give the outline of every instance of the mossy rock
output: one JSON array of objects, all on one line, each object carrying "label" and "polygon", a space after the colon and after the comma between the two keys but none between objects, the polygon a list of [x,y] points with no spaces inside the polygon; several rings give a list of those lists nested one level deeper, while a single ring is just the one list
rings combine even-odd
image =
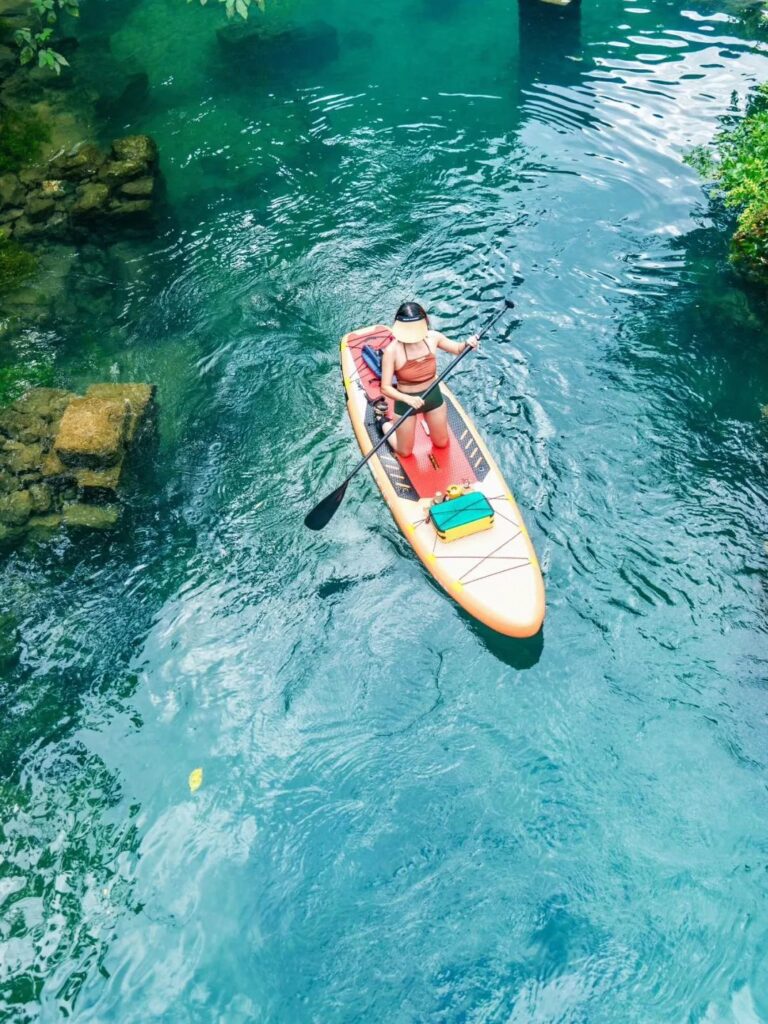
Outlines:
[{"label": "mossy rock", "polygon": [[68,526],[92,529],[108,529],[116,525],[119,518],[119,508],[114,505],[98,505],[75,502],[69,502],[64,505],[62,510],[63,520]]},{"label": "mossy rock", "polygon": [[71,392],[56,388],[44,387],[37,387],[29,390],[12,404],[14,411],[27,415],[31,415],[51,421],[60,418],[70,400],[76,396]]},{"label": "mossy rock", "polygon": [[7,495],[0,497],[0,524],[10,527],[18,527],[24,525],[33,512],[33,502],[28,490],[18,490]]},{"label": "mossy rock", "polygon": [[73,467],[92,468],[102,468],[116,464],[122,459],[129,416],[131,409],[129,402],[91,396],[74,398],[67,406],[60,423],[55,442],[55,450],[62,462]]},{"label": "mossy rock", "polygon": [[82,181],[93,177],[105,161],[105,154],[99,147],[93,144],[85,144],[75,150],[56,158],[49,165],[49,170],[51,174],[69,181]]},{"label": "mossy rock", "polygon": [[102,183],[89,182],[79,187],[77,198],[72,208],[72,217],[84,219],[95,217],[103,214],[110,195],[108,186]]},{"label": "mossy rock", "polygon": [[18,207],[24,205],[25,197],[25,191],[18,176],[12,173],[7,173],[0,176],[0,207],[4,208],[9,207]]},{"label": "mossy rock", "polygon": [[0,411],[0,434],[25,443],[33,443],[51,436],[50,424],[41,417],[21,412],[12,407]]},{"label": "mossy rock", "polygon": [[8,472],[18,476],[24,473],[39,471],[43,460],[44,454],[41,444],[25,444],[15,441],[6,441],[4,449],[1,454],[3,468]]},{"label": "mossy rock", "polygon": [[146,135],[124,136],[112,142],[112,152],[117,161],[126,161],[152,167],[156,163],[158,154],[157,145],[151,137]]},{"label": "mossy rock", "polygon": [[117,402],[127,403],[129,410],[129,415],[126,433],[126,443],[131,444],[135,438],[141,423],[150,421],[148,415],[151,411],[155,399],[156,389],[155,385],[132,383],[101,383],[90,385],[86,393],[86,397],[105,399]]},{"label": "mossy rock", "polygon": [[45,534],[53,532],[59,529],[63,523],[64,519],[63,515],[59,513],[52,513],[48,514],[32,516],[27,523],[28,530],[38,532]]},{"label": "mossy rock", "polygon": [[14,526],[8,526],[0,522],[0,546],[8,544],[22,536],[25,531],[25,526],[18,527]]},{"label": "mossy rock", "polygon": [[38,514],[48,513],[51,509],[53,501],[50,488],[45,483],[34,483],[28,488],[33,514]]}]

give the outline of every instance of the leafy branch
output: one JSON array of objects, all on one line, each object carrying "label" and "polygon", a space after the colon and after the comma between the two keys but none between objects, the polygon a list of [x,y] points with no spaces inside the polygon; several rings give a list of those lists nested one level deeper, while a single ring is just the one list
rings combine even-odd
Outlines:
[{"label": "leafy branch", "polygon": [[20,62],[24,65],[36,60],[39,67],[49,69],[60,75],[62,67],[68,66],[68,62],[64,56],[49,45],[60,13],[65,13],[73,17],[79,17],[79,0],[31,0],[30,11],[36,24],[32,29],[28,27],[17,30],[13,36],[20,50]]},{"label": "leafy branch", "polygon": [[[36,26],[19,29],[15,32],[14,39],[20,50],[20,61],[23,66],[37,60],[38,67],[50,69],[58,75],[69,63],[65,57],[50,45],[61,12],[77,19],[80,12],[80,0],[30,0],[29,8]],[[219,0],[225,7],[228,18],[239,17],[247,20],[252,3],[264,12],[266,0]],[[199,0],[203,7],[209,0]]]},{"label": "leafy branch", "polygon": [[713,194],[737,214],[737,229],[732,240],[731,257],[734,264],[748,277],[768,284],[768,83],[763,83],[753,92],[743,118],[728,118],[716,135],[711,147],[699,147],[687,155],[686,161],[712,184]]},{"label": "leafy branch", "polygon": [[[219,0],[219,2],[225,4],[227,17],[232,18],[237,15],[243,19],[247,19],[252,2],[263,12],[265,9],[265,0]],[[199,0],[201,6],[206,6],[209,0]],[[194,0],[188,0],[189,3],[194,2]]]}]

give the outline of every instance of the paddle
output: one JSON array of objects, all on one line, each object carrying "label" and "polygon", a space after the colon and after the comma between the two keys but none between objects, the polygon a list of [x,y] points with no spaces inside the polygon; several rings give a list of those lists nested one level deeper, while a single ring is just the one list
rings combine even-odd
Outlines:
[{"label": "paddle", "polygon": [[[342,484],[320,501],[305,517],[305,526],[316,531],[324,528],[332,518],[343,500],[350,481],[357,473],[386,442],[388,437],[410,416],[418,411],[410,407],[392,426],[372,449],[355,467]],[[421,397],[425,399],[430,392],[455,369],[459,363],[472,349],[468,346],[443,371]],[[477,334],[479,340],[508,310],[514,308],[515,302],[505,297],[503,309],[493,316]]]}]

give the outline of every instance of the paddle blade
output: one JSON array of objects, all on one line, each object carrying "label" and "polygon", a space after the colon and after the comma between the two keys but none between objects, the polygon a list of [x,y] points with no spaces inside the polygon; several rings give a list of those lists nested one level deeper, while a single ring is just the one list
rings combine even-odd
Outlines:
[{"label": "paddle blade", "polygon": [[349,481],[345,481],[342,485],[328,495],[313,508],[304,519],[305,526],[312,530],[318,531],[323,529],[335,514],[345,495]]}]

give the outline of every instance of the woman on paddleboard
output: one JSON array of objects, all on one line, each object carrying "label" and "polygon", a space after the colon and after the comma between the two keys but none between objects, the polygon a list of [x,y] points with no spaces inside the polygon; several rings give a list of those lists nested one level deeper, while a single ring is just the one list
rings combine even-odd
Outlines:
[{"label": "woman on paddleboard", "polygon": [[[465,342],[452,342],[439,332],[430,329],[428,314],[417,302],[405,302],[398,309],[391,330],[393,339],[383,351],[381,382],[381,391],[383,395],[394,400],[394,414],[400,418],[410,407],[425,414],[432,444],[440,448],[448,446],[449,436],[446,407],[439,385],[425,398],[421,398],[437,377],[436,353],[439,348],[457,356],[468,347],[477,348],[479,339],[474,335]],[[388,441],[398,454],[405,457],[413,452],[417,419],[412,415],[394,432],[389,435]],[[380,419],[383,430],[389,428],[388,420]],[[397,384],[392,383],[396,376]]]}]

